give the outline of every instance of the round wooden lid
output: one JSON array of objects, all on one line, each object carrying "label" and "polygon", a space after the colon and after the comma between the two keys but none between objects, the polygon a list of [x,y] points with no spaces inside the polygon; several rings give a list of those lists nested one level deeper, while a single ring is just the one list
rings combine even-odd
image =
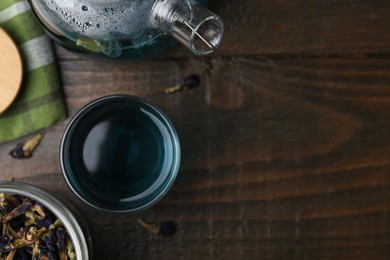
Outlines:
[{"label": "round wooden lid", "polygon": [[14,42],[4,30],[0,28],[0,93],[0,114],[6,110],[15,99],[18,93],[21,86],[23,73],[22,60],[18,50]]}]

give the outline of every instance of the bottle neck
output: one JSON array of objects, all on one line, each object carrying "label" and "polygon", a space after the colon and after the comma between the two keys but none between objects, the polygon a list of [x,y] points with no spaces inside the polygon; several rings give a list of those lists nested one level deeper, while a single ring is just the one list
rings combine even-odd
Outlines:
[{"label": "bottle neck", "polygon": [[198,55],[208,54],[214,51],[219,45],[222,38],[224,27],[221,18],[196,2],[187,0],[157,0],[154,5],[151,15],[151,20],[152,26],[166,33],[170,33],[174,38],[180,42],[194,53]]}]

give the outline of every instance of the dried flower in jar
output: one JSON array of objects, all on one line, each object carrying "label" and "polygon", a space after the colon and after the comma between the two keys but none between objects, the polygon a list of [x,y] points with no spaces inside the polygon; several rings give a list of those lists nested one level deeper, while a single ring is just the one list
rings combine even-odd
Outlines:
[{"label": "dried flower in jar", "polygon": [[0,225],[1,232],[0,241],[0,259],[48,259],[75,260],[76,258],[71,240],[66,230],[59,219],[49,210],[39,203],[29,198],[13,194],[0,193],[0,218],[2,225]]}]

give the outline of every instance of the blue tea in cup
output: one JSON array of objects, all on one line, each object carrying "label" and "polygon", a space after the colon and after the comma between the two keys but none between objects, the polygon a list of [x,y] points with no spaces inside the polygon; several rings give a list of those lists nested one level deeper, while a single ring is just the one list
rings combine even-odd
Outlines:
[{"label": "blue tea in cup", "polygon": [[177,134],[171,122],[159,109],[142,99],[127,95],[114,95],[101,98],[92,102],[83,108],[75,115],[66,128],[61,142],[60,155],[61,168],[66,182],[73,192],[82,200],[94,208],[115,213],[136,213],[153,205],[167,193],[177,176],[180,163],[180,146]]}]

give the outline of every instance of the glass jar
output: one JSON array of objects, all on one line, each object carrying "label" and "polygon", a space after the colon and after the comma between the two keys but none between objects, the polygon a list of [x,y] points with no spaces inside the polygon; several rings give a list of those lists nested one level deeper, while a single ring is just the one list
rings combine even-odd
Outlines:
[{"label": "glass jar", "polygon": [[41,204],[55,215],[60,220],[67,232],[72,242],[77,260],[86,260],[91,259],[91,238],[86,225],[81,218],[76,212],[72,212],[67,205],[66,205],[52,194],[36,186],[30,184],[19,182],[9,182],[0,182],[0,193],[9,194],[13,194],[31,199]]}]

